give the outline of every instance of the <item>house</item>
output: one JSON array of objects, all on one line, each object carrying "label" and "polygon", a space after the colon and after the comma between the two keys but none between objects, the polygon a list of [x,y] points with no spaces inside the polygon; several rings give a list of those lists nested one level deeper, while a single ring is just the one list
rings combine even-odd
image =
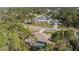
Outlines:
[{"label": "house", "polygon": [[35,18],[33,19],[34,23],[46,23],[50,25],[53,25],[53,28],[56,29],[57,29],[59,25],[61,25],[60,21],[62,20],[56,19],[52,19],[51,17],[47,16],[43,16],[41,17]]},{"label": "house", "polygon": [[49,16],[44,16],[40,17],[32,19],[33,22],[36,23],[44,23],[45,22],[52,25],[56,24],[60,24],[60,20],[58,19],[53,19]]},{"label": "house", "polygon": [[41,17],[35,18],[32,20],[36,23],[41,23],[48,22],[49,19],[52,19],[48,16],[43,16]]},{"label": "house", "polygon": [[45,46],[46,44],[46,42],[42,41],[36,41],[36,42],[35,46],[39,48],[41,48]]},{"label": "house", "polygon": [[56,19],[50,19],[48,22],[48,24],[53,25],[53,29],[57,29],[59,25],[60,26],[61,25],[60,21],[62,20]]},{"label": "house", "polygon": [[30,46],[42,47],[46,45],[45,44],[48,42],[45,40],[41,40],[43,39],[37,40],[35,40],[31,37],[27,37],[29,38],[25,39],[25,42]]},{"label": "house", "polygon": [[56,19],[50,19],[49,21],[48,19],[48,24],[52,25],[56,25],[61,24],[60,21],[62,20]]}]

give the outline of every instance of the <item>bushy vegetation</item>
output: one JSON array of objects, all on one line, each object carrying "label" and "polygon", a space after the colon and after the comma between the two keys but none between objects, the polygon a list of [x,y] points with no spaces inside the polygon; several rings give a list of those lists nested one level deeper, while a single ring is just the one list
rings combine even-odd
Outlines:
[{"label": "bushy vegetation", "polygon": [[[61,18],[62,20],[61,22],[63,27],[68,27],[66,28],[70,27],[79,28],[79,9],[77,8],[59,8],[61,9],[57,8],[43,8],[39,7],[41,8],[3,8],[0,12],[0,50],[3,51],[26,51],[30,50],[29,48],[31,47],[29,46],[25,43],[25,39],[27,39],[30,35],[32,38],[32,32],[27,28],[26,30],[22,25],[22,23],[26,20],[33,20],[31,19],[36,17],[36,15],[40,15],[45,13],[48,12],[46,11],[50,9],[53,10],[49,13],[45,15],[51,16],[51,18],[55,18],[60,20]],[[55,51],[70,51],[68,50],[74,51],[78,51],[79,49],[79,38],[78,38],[74,35],[74,31],[73,30],[69,30],[65,31],[61,30],[63,31],[58,31],[54,33],[52,33],[51,44],[47,44],[42,48],[37,50],[44,50],[49,51],[47,50],[52,51],[52,50]],[[33,48],[35,48],[34,46]]]},{"label": "bushy vegetation", "polygon": [[76,40],[74,36],[74,32],[70,30],[68,31],[58,31],[52,34],[52,42],[56,43],[55,44],[54,50],[73,50],[72,47],[73,47],[70,42],[71,41],[75,40],[74,41]]},{"label": "bushy vegetation", "polygon": [[[31,31],[29,29],[25,29],[21,24],[21,23],[20,19],[15,18],[11,13],[11,15],[7,14],[7,17],[4,17],[0,19],[0,50],[3,51],[25,51],[30,49],[28,47],[30,46],[26,45],[25,40],[27,38],[30,36],[31,36]],[[5,14],[4,12],[3,17]]]}]

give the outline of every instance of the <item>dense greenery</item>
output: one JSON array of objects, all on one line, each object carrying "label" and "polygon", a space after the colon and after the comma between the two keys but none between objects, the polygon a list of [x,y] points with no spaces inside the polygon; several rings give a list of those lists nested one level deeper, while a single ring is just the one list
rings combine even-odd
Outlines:
[{"label": "dense greenery", "polygon": [[[30,50],[30,47],[32,46],[28,46],[25,42],[25,38],[26,40],[29,36],[33,38],[35,36],[32,36],[32,31],[31,31],[27,28],[26,30],[22,25],[22,23],[26,20],[31,20],[32,22],[32,18],[34,18],[39,15],[41,15],[47,12],[47,10],[51,9],[51,12],[45,15],[51,16],[49,17],[53,18],[62,19],[61,24],[62,22],[62,26],[67,28],[70,27],[79,28],[79,8],[43,8],[39,7],[41,8],[1,8],[0,11],[0,50],[3,51],[25,51]],[[51,35],[52,37],[50,42],[53,42],[50,44],[46,44],[43,48],[39,49],[35,49],[38,50],[44,50],[48,51],[48,50],[52,51],[50,50],[58,51],[62,50],[63,51],[67,50],[68,52],[69,50],[73,51],[71,50],[75,51],[79,50],[79,38],[74,35],[74,31],[70,30],[65,31],[61,30],[62,31],[57,31],[51,34],[53,35]],[[31,48],[35,48],[37,47],[33,47]],[[47,24],[44,25],[47,26]]]},{"label": "dense greenery", "polygon": [[[21,24],[21,23],[20,19],[17,19],[12,15],[7,14],[7,17],[4,17],[0,19],[0,50],[6,51],[10,50],[11,51],[20,51],[29,50],[29,49],[24,40],[28,37],[31,36],[31,31],[29,29],[25,29]],[[5,15],[4,13],[3,16]]]},{"label": "dense greenery", "polygon": [[[73,31],[69,30],[70,31],[58,31],[52,34],[52,42],[54,42],[55,43],[54,50],[65,50],[63,51],[68,50],[76,50],[77,44],[76,46],[78,40],[79,39],[76,39]],[[73,44],[70,43],[73,42]],[[74,44],[75,46],[73,46]],[[75,43],[76,41],[76,44]]]}]

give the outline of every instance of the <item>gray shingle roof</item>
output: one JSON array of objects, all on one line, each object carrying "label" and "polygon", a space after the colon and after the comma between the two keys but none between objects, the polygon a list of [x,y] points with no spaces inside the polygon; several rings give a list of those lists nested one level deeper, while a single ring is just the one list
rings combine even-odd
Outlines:
[{"label": "gray shingle roof", "polygon": [[48,17],[49,16],[43,16],[41,17],[36,18],[33,20],[42,21],[46,21],[52,18]]}]

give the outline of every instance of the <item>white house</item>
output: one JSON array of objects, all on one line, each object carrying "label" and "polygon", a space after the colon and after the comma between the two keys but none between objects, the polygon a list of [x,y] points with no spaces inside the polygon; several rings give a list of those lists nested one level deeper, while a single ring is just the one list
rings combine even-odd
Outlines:
[{"label": "white house", "polygon": [[44,16],[40,17],[32,19],[34,21],[32,22],[39,23],[46,23],[50,25],[54,25],[53,28],[57,28],[61,23],[59,22],[62,20],[56,19],[52,19],[51,17],[47,16]]},{"label": "white house", "polygon": [[49,19],[52,19],[48,16],[43,16],[41,17],[35,18],[32,20],[36,23],[47,22],[48,22]]}]

